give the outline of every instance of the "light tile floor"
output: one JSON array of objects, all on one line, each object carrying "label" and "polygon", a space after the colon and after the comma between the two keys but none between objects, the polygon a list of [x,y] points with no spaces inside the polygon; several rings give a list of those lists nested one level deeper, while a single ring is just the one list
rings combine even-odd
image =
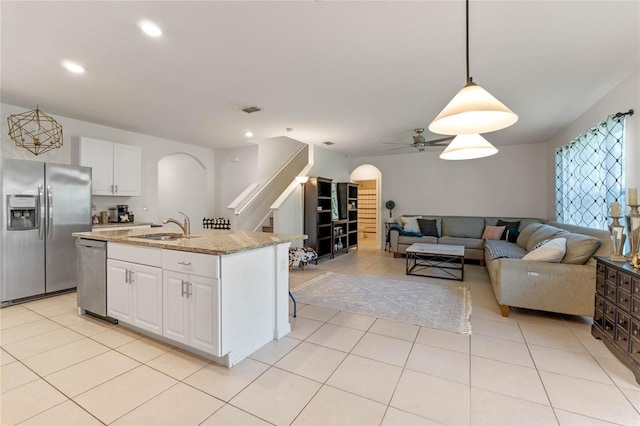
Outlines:
[{"label": "light tile floor", "polygon": [[[0,309],[0,424],[42,425],[258,425],[262,424],[371,425],[578,425],[640,425],[640,389],[631,372],[614,357],[601,342],[591,337],[589,319],[516,309],[507,319],[500,315],[485,268],[467,264],[464,284],[472,290],[473,307],[471,336],[311,306],[298,305],[298,317],[291,320],[293,331],[288,337],[270,343],[230,370],[136,333],[76,313],[74,293]],[[328,271],[421,281],[426,278],[404,276],[404,259],[397,259],[369,244],[362,244],[359,249],[291,273],[292,288]]]}]

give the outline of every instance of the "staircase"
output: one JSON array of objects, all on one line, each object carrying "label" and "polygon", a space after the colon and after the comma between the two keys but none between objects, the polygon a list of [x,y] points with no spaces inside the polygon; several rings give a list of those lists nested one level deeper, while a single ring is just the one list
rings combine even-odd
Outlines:
[{"label": "staircase", "polygon": [[263,224],[262,227],[262,232],[271,233],[273,233],[274,228],[273,223],[273,216],[269,216],[269,220],[267,225]]},{"label": "staircase", "polygon": [[[228,206],[231,212],[231,229],[236,230],[256,231],[261,229],[265,232],[273,232],[273,225],[272,221],[267,222],[272,215],[271,206],[285,190],[289,187],[296,177],[309,163],[309,145],[303,145],[272,175],[264,183],[258,182],[251,185]],[[266,228],[261,228],[264,224]]]}]

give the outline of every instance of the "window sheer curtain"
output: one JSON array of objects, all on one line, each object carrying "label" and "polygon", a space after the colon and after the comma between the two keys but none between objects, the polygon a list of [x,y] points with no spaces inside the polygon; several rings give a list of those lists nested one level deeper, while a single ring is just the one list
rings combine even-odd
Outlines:
[{"label": "window sheer curtain", "polygon": [[568,144],[556,149],[555,156],[556,184],[556,217],[559,222],[606,230],[608,226],[609,206],[615,201],[619,202],[624,215],[625,198],[624,182],[624,116],[616,118],[612,115],[596,126],[588,130]]}]

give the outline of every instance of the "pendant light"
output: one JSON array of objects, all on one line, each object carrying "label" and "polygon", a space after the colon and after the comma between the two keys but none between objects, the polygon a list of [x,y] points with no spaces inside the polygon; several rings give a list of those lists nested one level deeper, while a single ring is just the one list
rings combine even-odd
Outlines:
[{"label": "pendant light", "polygon": [[16,146],[21,147],[26,149],[36,156],[40,155],[53,149],[59,148],[63,146],[63,137],[62,126],[55,119],[41,111],[37,105],[36,109],[18,114],[13,114],[8,117],[9,133],[10,138],[15,142]]},{"label": "pendant light", "polygon": [[498,153],[498,149],[479,134],[467,134],[456,136],[453,140],[440,155],[439,158],[446,160],[466,160],[487,157]]},{"label": "pendant light", "polygon": [[495,131],[511,126],[518,120],[518,116],[502,103],[483,88],[474,83],[469,72],[469,0],[466,0],[466,67],[467,83],[440,113],[427,128],[434,133],[448,135],[477,134]]}]

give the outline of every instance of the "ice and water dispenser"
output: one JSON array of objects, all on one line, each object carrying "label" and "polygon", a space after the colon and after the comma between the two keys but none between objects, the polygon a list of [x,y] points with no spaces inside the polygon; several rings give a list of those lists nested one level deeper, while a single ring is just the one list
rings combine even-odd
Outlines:
[{"label": "ice and water dispenser", "polygon": [[7,214],[8,218],[7,225],[7,230],[25,230],[38,228],[37,199],[37,195],[7,195]]}]

